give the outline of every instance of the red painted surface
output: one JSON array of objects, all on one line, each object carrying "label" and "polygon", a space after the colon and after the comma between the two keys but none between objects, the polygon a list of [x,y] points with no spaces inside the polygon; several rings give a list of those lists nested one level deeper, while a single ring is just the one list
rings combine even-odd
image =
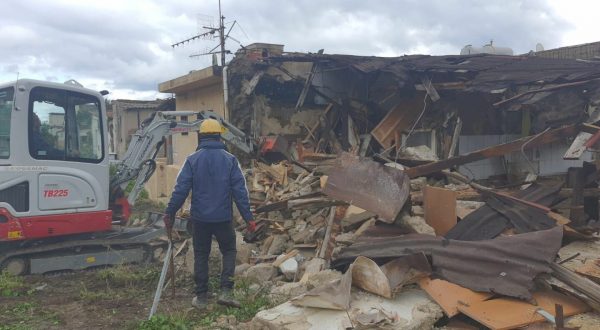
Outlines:
[{"label": "red painted surface", "polygon": [[18,218],[14,217],[5,208],[0,208],[0,215],[7,218],[8,222],[0,222],[0,241],[35,239],[83,233],[109,231],[112,227],[112,211],[108,210],[107,211],[87,212],[25,217]]},{"label": "red painted surface", "polygon": [[120,197],[122,198],[118,198],[115,202],[115,204],[120,206],[121,208],[121,212],[123,219],[124,223],[127,223],[131,214],[130,205],[126,197]]}]

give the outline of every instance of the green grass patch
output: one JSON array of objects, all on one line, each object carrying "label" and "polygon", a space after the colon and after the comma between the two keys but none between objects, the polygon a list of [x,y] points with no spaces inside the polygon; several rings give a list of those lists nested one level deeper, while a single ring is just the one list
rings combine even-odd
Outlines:
[{"label": "green grass patch", "polygon": [[99,283],[103,283],[106,285],[94,285],[91,289],[82,282],[79,296],[83,300],[89,302],[112,300],[117,300],[134,299],[139,298],[142,292],[150,292],[155,286],[160,274],[159,269],[153,266],[125,265],[119,265],[99,270],[94,275]]},{"label": "green grass patch", "polygon": [[120,265],[103,269],[97,272],[97,278],[106,282],[108,286],[123,287],[146,287],[158,280],[160,273],[156,267],[147,266],[149,267],[143,267],[131,265]]},{"label": "green grass patch", "polygon": [[[234,315],[237,322],[246,322],[252,319],[258,311],[273,307],[275,304],[271,301],[269,296],[270,288],[266,286],[258,289],[250,288],[250,283],[243,280],[236,280],[236,284],[234,290],[234,297],[242,304],[240,308],[227,307],[216,304],[216,300],[211,299],[209,309],[205,311],[198,311],[190,308],[188,313],[158,314],[151,319],[138,322],[131,325],[128,329],[145,330],[160,330],[175,329],[179,330],[194,329],[218,329],[221,327],[227,328],[226,325],[220,324],[218,320],[230,315]],[[211,277],[209,280],[209,289],[213,292],[218,292],[219,282],[218,277]],[[216,328],[214,323],[217,323]]]},{"label": "green grass patch", "polygon": [[220,316],[227,315],[235,315],[237,322],[245,322],[251,320],[259,311],[273,307],[274,304],[269,297],[270,288],[266,286],[259,287],[257,291],[250,288],[250,283],[244,280],[237,280],[234,289],[234,296],[240,303],[241,307],[237,308],[215,305],[215,309],[203,315],[198,325],[208,327],[212,325]]},{"label": "green grass patch", "polygon": [[132,326],[131,329],[142,330],[186,330],[194,328],[194,320],[186,314],[178,314],[168,315],[156,314],[151,319],[142,321]]},{"label": "green grass patch", "polygon": [[53,325],[59,325],[61,321],[57,313],[46,310],[38,306],[36,303],[25,302],[0,308],[0,330],[8,330],[41,329]]},{"label": "green grass patch", "polygon": [[22,277],[17,276],[13,275],[6,271],[0,273],[0,296],[5,297],[14,297],[20,295],[25,287]]}]

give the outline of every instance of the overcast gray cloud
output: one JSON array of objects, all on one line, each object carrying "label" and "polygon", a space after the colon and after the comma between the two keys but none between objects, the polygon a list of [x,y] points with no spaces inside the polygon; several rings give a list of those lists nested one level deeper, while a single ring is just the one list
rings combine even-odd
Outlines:
[{"label": "overcast gray cloud", "polygon": [[[117,97],[156,97],[156,84],[208,65],[210,58],[190,59],[188,55],[214,46],[217,41],[197,41],[172,50],[170,44],[194,35],[198,30],[198,14],[212,15],[217,20],[217,0],[205,1],[141,1],[79,1],[73,0],[45,1],[3,1],[3,17],[0,23],[0,79],[14,80],[16,75],[60,81],[73,78],[92,88],[114,90]],[[552,6],[542,0],[520,1],[477,1],[473,0],[421,1],[413,0],[397,1],[331,0],[261,1],[223,0],[223,12],[228,23],[236,19],[242,26],[233,28],[232,35],[243,44],[254,42],[283,43],[288,51],[315,51],[324,48],[327,53],[392,56],[418,53],[441,54],[457,54],[465,44],[480,46],[492,39],[496,45],[512,47],[516,53],[528,52],[539,41],[547,48],[561,46],[562,34],[573,28],[572,23],[562,18]],[[240,46],[231,40],[227,47],[234,51]]]}]

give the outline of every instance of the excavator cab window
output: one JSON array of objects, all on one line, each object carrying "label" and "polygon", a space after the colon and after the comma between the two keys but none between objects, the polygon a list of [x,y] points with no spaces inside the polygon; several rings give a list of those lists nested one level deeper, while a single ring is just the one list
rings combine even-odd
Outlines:
[{"label": "excavator cab window", "polygon": [[36,87],[31,91],[30,100],[29,148],[32,158],[39,159],[75,161],[97,163],[103,160],[103,140],[100,104],[98,99],[92,96],[68,91],[41,87]]},{"label": "excavator cab window", "polygon": [[13,97],[14,89],[11,87],[9,88],[0,89],[0,159],[5,159],[9,158],[10,154],[10,136],[11,114],[13,106]]}]

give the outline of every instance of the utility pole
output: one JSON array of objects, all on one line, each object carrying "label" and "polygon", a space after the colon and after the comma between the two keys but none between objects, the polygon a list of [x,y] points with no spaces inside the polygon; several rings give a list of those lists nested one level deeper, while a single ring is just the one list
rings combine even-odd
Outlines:
[{"label": "utility pole", "polygon": [[220,45],[221,51],[221,66],[225,67],[225,51],[226,53],[225,46],[225,33],[224,35],[225,27],[224,21],[225,17],[222,15],[221,8],[221,0],[219,0],[219,23],[220,21],[219,28]]}]

